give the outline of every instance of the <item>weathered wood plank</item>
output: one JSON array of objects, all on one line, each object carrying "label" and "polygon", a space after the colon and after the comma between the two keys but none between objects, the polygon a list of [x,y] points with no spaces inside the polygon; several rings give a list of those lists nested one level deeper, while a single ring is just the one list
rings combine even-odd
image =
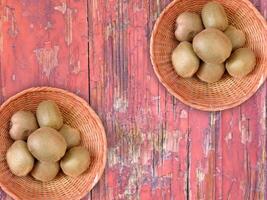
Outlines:
[{"label": "weathered wood plank", "polygon": [[[0,11],[2,27],[0,31],[0,61],[1,99],[5,100],[9,97],[22,90],[30,87],[47,85],[66,89],[75,93],[86,99],[89,97],[88,86],[88,46],[87,5],[87,0],[81,0],[77,1],[71,0],[66,1],[62,0],[46,0],[42,1],[28,0],[16,1],[18,0],[1,0],[2,3]],[[6,200],[11,198],[1,194]]]},{"label": "weathered wood plank", "polygon": [[222,138],[223,160],[223,199],[265,199],[263,195],[266,195],[266,176],[264,176],[264,172],[266,169],[266,105],[266,86],[263,86],[253,98],[241,106],[230,111],[226,111],[222,113]]},{"label": "weathered wood plank", "polygon": [[3,6],[3,31],[2,29],[3,50],[1,56],[1,64],[2,94],[5,99],[19,91],[32,86],[48,85],[67,89],[79,94],[83,97],[88,98],[88,72],[87,49],[87,18],[86,1],[62,1],[58,0],[48,1],[28,1],[24,0],[19,2],[15,0],[7,0]]},{"label": "weathered wood plank", "polygon": [[187,193],[187,152],[188,130],[188,108],[172,98],[159,83],[154,74],[149,58],[149,37],[153,24],[161,9],[165,6],[168,2],[142,1],[128,1],[115,0],[111,1],[89,1],[89,25],[90,79],[91,103],[100,115],[106,127],[109,145],[109,157],[105,174],[99,185],[92,191],[92,199],[168,199],[186,199]]},{"label": "weathered wood plank", "polygon": [[214,178],[215,176],[215,127],[215,113],[211,113],[199,111],[191,109],[189,113],[190,136],[189,161],[190,164],[189,169],[190,176],[189,183],[189,199],[215,199],[215,182]]},{"label": "weathered wood plank", "polygon": [[[49,85],[64,88],[74,92],[89,100],[94,109],[99,113],[107,132],[109,150],[106,170],[98,185],[83,199],[145,199],[262,199],[267,198],[266,177],[266,83],[253,98],[241,106],[226,111],[214,113],[201,112],[187,107],[169,95],[155,76],[149,58],[149,39],[154,22],[161,11],[170,1],[137,0],[133,1],[113,0],[109,1],[99,0],[61,0],[29,1],[3,0],[3,16],[0,27],[0,40],[1,98],[5,99],[19,91],[30,86]],[[267,2],[263,0],[254,0],[255,5],[267,18]],[[1,193],[2,199],[8,199],[5,194]],[[42,11],[40,16],[37,11]]]},{"label": "weathered wood plank", "polygon": [[[221,129],[222,138],[221,141],[223,153],[223,167],[219,170],[223,173],[222,186],[222,199],[266,199],[266,175],[264,175],[264,170],[266,173],[266,82],[253,97],[242,105],[234,109],[222,112]],[[267,8],[266,1],[258,1],[256,0],[252,2],[261,12],[266,18],[266,12]]]},{"label": "weathered wood plank", "polygon": [[[201,112],[191,117],[189,112],[189,122],[192,126],[195,134],[190,133],[190,166],[190,199],[264,199],[266,196],[266,177],[262,175],[266,169],[266,85],[257,92],[257,94],[244,104],[236,108],[221,112],[211,113],[209,119],[207,113],[206,115]],[[262,14],[266,16],[266,1],[254,1],[256,7],[261,10]]]}]

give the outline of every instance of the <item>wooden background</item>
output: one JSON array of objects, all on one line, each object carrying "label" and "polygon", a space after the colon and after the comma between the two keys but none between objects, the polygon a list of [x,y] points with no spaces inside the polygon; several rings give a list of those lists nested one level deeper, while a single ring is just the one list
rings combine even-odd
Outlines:
[{"label": "wooden background", "polygon": [[[151,65],[149,55],[149,41],[154,22],[169,0],[4,0],[0,0],[0,97],[1,102],[20,91],[33,86],[53,86],[69,90],[86,99],[99,115],[104,123],[108,140],[108,160],[105,172],[99,183],[83,200],[139,199],[144,200],[182,200],[187,199],[210,200],[214,199],[233,200],[267,200],[266,169],[266,82],[249,101],[238,107],[221,112],[201,112],[184,105],[169,94],[156,78]],[[252,0],[261,13],[267,18],[267,0]],[[11,199],[5,193],[1,192],[1,200]]]}]

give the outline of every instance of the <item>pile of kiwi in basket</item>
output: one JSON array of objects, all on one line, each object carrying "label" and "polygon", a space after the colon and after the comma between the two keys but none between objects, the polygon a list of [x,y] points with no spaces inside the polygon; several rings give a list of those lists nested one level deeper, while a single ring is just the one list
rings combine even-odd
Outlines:
[{"label": "pile of kiwi in basket", "polygon": [[80,133],[77,129],[73,128],[66,124],[63,124],[63,118],[58,106],[55,102],[48,100],[49,101],[44,101],[39,104],[36,113],[36,117],[31,111],[17,111],[11,118],[11,125],[9,133],[14,142],[7,151],[6,156],[7,163],[10,170],[14,175],[22,177],[22,176],[26,176],[30,173],[35,179],[44,182],[51,181],[56,177],[61,168],[64,174],[72,177],[76,177],[80,175],[88,169],[90,162],[90,155],[87,149],[79,145],[81,141]]},{"label": "pile of kiwi in basket", "polygon": [[256,57],[253,51],[248,48],[242,48],[246,42],[246,38],[244,32],[229,24],[228,18],[223,6],[216,2],[209,2],[202,8],[201,16],[196,13],[189,12],[185,12],[179,15],[176,21],[176,25],[175,36],[180,43],[174,50],[172,54],[172,63],[177,74],[184,78],[189,78],[195,75],[201,80],[208,83],[213,83],[222,79],[226,69],[230,76],[237,78],[241,78],[246,76],[255,69],[256,61]]}]

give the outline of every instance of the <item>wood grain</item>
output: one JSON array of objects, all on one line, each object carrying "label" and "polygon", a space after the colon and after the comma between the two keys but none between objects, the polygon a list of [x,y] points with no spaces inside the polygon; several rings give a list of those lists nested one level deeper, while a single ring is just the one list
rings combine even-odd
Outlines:
[{"label": "wood grain", "polygon": [[[87,0],[46,0],[42,1],[28,0],[1,0],[0,41],[0,93],[1,101],[28,87],[46,85],[58,87],[69,90],[85,98],[101,117],[107,133],[108,143],[108,160],[105,172],[99,183],[83,200],[139,199],[144,200],[160,199],[169,200],[191,199],[260,200],[267,199],[266,170],[266,82],[248,102],[236,108],[220,112],[202,112],[189,108],[171,96],[159,82],[154,74],[149,57],[149,38],[155,21],[162,10],[171,0]],[[267,19],[267,2],[263,0],[253,0],[254,4]],[[0,199],[11,199],[2,192]]]},{"label": "wood grain", "polygon": [[[87,33],[87,18],[86,1],[74,2],[67,2],[59,0],[31,1],[25,0],[21,1],[13,0],[5,0],[2,7],[3,13],[1,19],[3,25],[1,33],[2,37],[1,68],[2,97],[5,99],[21,90],[32,86],[43,85],[55,86],[69,90],[79,94],[84,98],[88,98],[88,84]],[[71,37],[72,42],[66,41],[66,37]]]}]

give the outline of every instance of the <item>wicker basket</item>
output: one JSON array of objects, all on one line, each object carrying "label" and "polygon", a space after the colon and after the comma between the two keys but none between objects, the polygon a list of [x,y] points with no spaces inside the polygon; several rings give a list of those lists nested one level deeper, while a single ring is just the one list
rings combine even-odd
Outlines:
[{"label": "wicker basket", "polygon": [[245,32],[247,40],[246,46],[250,48],[256,53],[257,59],[257,65],[254,71],[246,77],[241,79],[236,79],[225,74],[222,80],[213,84],[207,84],[199,80],[195,77],[190,79],[185,79],[178,76],[174,70],[171,60],[171,54],[174,48],[178,45],[178,41],[176,40],[174,35],[175,27],[175,21],[179,14],[185,11],[192,11],[200,14],[204,4],[209,0],[173,0],[161,14],[156,23],[152,34],[150,50],[151,52],[151,58],[154,70],[160,81],[168,90],[173,95],[181,101],[186,104],[197,109],[208,111],[218,111],[234,107],[246,101],[256,92],[266,79],[267,73],[267,26],[265,20],[251,3],[247,0],[218,0],[226,9],[230,23]]},{"label": "wicker basket", "polygon": [[[104,129],[100,120],[96,114],[83,99],[73,94],[60,89],[45,87],[39,88],[32,88],[17,94],[6,101],[0,108],[0,114],[1,118],[0,125],[0,150],[1,154],[0,167],[0,184],[3,190],[15,199],[32,200],[50,199],[57,200],[71,200],[80,199],[93,188],[100,178],[103,172],[106,163],[107,143]],[[63,115],[65,123],[66,123],[78,129],[81,133],[82,145],[88,148],[92,155],[92,163],[87,171],[77,178],[72,178],[67,176],[60,172],[56,179],[47,183],[42,183],[33,179],[29,176],[22,178],[14,176],[9,170],[5,159],[5,155],[7,150],[13,142],[9,136],[9,122],[13,113],[21,109],[35,112],[38,104],[43,100],[49,100],[47,99],[55,101],[58,105]]]}]

